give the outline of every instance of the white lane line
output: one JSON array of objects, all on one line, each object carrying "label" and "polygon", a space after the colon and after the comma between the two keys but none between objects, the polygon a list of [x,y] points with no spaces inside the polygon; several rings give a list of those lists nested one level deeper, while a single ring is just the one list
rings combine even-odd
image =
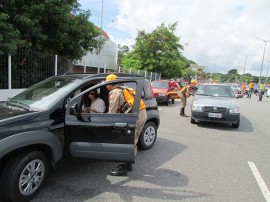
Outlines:
[{"label": "white lane line", "polygon": [[269,190],[266,185],[257,168],[253,162],[248,162],[248,163],[259,186],[267,202],[270,202],[270,194]]}]

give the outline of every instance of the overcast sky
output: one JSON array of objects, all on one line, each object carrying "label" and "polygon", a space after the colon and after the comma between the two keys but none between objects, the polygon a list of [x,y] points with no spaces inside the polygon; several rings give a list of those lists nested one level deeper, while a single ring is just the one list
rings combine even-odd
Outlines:
[{"label": "overcast sky", "polygon": [[[270,0],[167,0],[103,0],[103,16],[102,13],[102,0],[79,0],[82,9],[89,9],[93,13],[89,20],[100,27],[102,22],[103,30],[109,35],[111,40],[120,45],[134,45],[137,34],[137,30],[144,30],[147,32],[151,32],[163,23],[167,26],[175,22],[179,22],[175,34],[180,38],[180,42],[184,47],[183,55],[189,59],[206,68],[206,72],[217,72],[226,73],[231,69],[237,69],[239,74],[243,73],[245,66],[245,73],[249,73],[259,76],[260,72],[265,44],[261,39],[266,40],[270,40]],[[266,45],[263,67],[261,75],[266,76],[267,70],[270,63],[270,41]]]}]

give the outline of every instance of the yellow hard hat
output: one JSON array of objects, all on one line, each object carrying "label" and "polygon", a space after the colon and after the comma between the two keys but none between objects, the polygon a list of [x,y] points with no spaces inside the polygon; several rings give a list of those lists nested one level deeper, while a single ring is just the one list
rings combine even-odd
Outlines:
[{"label": "yellow hard hat", "polygon": [[106,77],[106,81],[110,81],[115,80],[118,78],[115,74],[111,74]]},{"label": "yellow hard hat", "polygon": [[191,82],[191,84],[196,84],[197,83],[195,79],[192,79]]}]

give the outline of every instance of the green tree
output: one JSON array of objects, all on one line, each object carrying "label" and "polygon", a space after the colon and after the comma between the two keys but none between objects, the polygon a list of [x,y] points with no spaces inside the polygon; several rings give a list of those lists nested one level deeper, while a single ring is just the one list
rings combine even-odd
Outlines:
[{"label": "green tree", "polygon": [[92,13],[89,11],[84,11],[80,9],[77,0],[1,0],[0,7],[0,53],[12,53],[16,51],[18,47],[32,48],[38,50],[53,53],[64,56],[71,59],[78,59],[84,55],[88,51],[99,50],[103,42],[98,37],[100,33],[94,25],[88,19]]},{"label": "green tree", "polygon": [[124,68],[132,68],[161,73],[165,78],[170,78],[182,75],[184,69],[189,66],[190,61],[182,56],[181,51],[183,47],[179,42],[180,38],[174,34],[177,24],[177,23],[172,24],[167,27],[163,24],[150,33],[146,33],[145,31],[139,31],[137,36],[135,45],[133,46],[133,50],[124,57],[121,64]]},{"label": "green tree", "polygon": [[231,74],[238,75],[238,73],[237,69],[232,69],[228,71],[228,74]]},{"label": "green tree", "polygon": [[120,46],[122,45],[118,45],[118,64],[119,66],[122,62],[122,60],[124,57],[126,55],[130,52],[129,47],[126,45]]},{"label": "green tree", "polygon": [[142,69],[141,66],[142,66],[141,64],[141,60],[139,59],[140,57],[135,53],[130,53],[126,55],[125,55],[122,60],[121,62],[121,66],[125,69],[131,69],[129,68],[137,70]]},{"label": "green tree", "polygon": [[197,71],[193,71],[190,67],[183,70],[182,76],[185,80],[190,81],[192,77],[193,79],[197,73]]}]

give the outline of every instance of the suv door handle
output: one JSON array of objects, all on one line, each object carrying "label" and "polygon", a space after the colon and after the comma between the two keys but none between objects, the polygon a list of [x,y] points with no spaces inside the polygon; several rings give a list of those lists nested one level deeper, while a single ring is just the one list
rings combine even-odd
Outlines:
[{"label": "suv door handle", "polygon": [[128,124],[126,123],[116,123],[114,124],[115,128],[126,128]]}]

